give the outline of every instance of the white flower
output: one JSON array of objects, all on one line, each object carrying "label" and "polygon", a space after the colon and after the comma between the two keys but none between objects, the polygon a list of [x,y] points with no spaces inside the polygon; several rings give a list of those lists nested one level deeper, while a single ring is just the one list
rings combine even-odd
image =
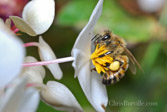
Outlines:
[{"label": "white flower", "polygon": [[10,82],[16,77],[18,76],[21,70],[23,61],[24,59],[24,50],[22,42],[9,31],[4,25],[4,23],[0,22],[0,89],[2,88]]},{"label": "white flower", "polygon": [[54,0],[32,0],[25,6],[22,15],[23,19],[19,17],[15,16],[10,16],[10,17],[13,21],[16,26],[19,30],[28,34],[32,36],[35,36],[43,33],[48,30],[52,23],[54,19],[55,11],[55,4]]},{"label": "white flower", "polygon": [[[43,66],[33,66],[31,67],[24,67],[22,73],[21,72],[20,76],[27,76],[28,78],[28,83],[43,83],[43,80],[45,76],[45,70]],[[31,56],[28,56],[26,57],[24,62],[27,63],[33,62],[37,62],[37,60],[35,58]]]},{"label": "white flower", "polygon": [[[39,44],[38,45],[40,57],[42,61],[44,61],[55,60],[56,58],[55,54],[54,53],[50,47],[42,38],[43,37],[39,37]],[[56,79],[61,79],[62,77],[62,72],[58,64],[56,63],[54,64],[49,64],[45,66],[51,71],[51,72]]]},{"label": "white flower", "polygon": [[26,88],[27,80],[25,77],[23,78],[15,80],[10,86],[12,87],[8,87],[6,92],[1,96],[0,97],[1,97],[0,106],[0,112],[35,112],[39,102],[39,92],[36,90],[32,88]]},{"label": "white flower", "polygon": [[81,86],[85,94],[89,101],[96,110],[96,111],[100,112],[104,112],[108,102],[108,98],[106,88],[102,83],[101,76],[94,71],[91,72],[90,69],[94,67],[91,67],[91,62],[90,58],[91,54],[91,40],[94,36],[93,31],[96,23],[102,12],[103,0],[99,0],[90,18],[88,23],[83,29],[80,33],[76,41],[72,50],[72,57],[73,55],[75,59],[73,63],[73,67],[75,68],[75,76],[78,76],[78,79]]},{"label": "white flower", "polygon": [[165,0],[137,0],[138,3],[140,7],[143,11],[150,12],[150,13],[155,12],[161,9],[163,6],[165,2]]},{"label": "white flower", "polygon": [[[82,109],[77,101],[73,95],[67,87],[60,83],[59,82],[51,81],[48,82],[47,85],[43,84],[43,80],[45,71],[44,71],[42,66],[33,66],[31,67],[26,67],[24,68],[22,73],[21,76],[27,76],[28,78],[28,82],[38,89],[40,91],[42,100],[49,105],[50,105],[57,110],[72,111],[76,110],[74,111],[81,112],[82,110]],[[32,62],[37,62],[37,60],[33,57],[29,56],[25,58],[25,62],[27,63]],[[38,46],[42,49],[44,46],[44,49],[41,51],[45,54],[45,51],[46,53],[46,54],[50,54],[46,52],[47,50],[49,48],[40,43]],[[47,48],[46,50],[45,48],[45,47]],[[56,70],[58,69],[56,68],[55,68]]]},{"label": "white flower", "polygon": [[46,89],[42,89],[41,92],[41,97],[43,101],[50,105],[57,110],[72,112],[82,112],[82,109],[77,101],[69,89],[64,85],[58,82],[54,81],[49,81],[46,86]]}]

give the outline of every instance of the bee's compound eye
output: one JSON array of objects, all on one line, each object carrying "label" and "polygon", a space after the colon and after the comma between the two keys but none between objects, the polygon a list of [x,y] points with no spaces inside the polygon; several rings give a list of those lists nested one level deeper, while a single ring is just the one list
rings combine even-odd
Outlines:
[{"label": "bee's compound eye", "polygon": [[108,34],[107,34],[103,36],[102,40],[104,41],[110,39],[112,37]]}]

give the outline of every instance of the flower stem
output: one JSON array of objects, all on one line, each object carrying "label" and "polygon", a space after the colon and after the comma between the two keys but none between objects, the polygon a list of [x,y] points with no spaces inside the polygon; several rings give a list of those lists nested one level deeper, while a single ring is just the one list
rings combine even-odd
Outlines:
[{"label": "flower stem", "polygon": [[57,59],[53,60],[45,61],[38,62],[28,63],[24,63],[23,66],[25,67],[38,66],[46,65],[51,64],[58,63],[62,63],[72,61],[75,59],[72,57],[66,57],[64,58]]},{"label": "flower stem", "polygon": [[37,46],[38,46],[38,43],[36,42],[28,42],[30,43],[26,43],[25,42],[24,47]]}]

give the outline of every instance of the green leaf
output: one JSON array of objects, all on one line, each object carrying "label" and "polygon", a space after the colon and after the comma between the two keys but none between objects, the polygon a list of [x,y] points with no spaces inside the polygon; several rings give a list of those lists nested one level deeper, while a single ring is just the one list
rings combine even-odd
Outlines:
[{"label": "green leaf", "polygon": [[[135,17],[126,13],[114,0],[106,0],[105,2],[104,0],[103,11],[102,15],[100,18],[96,26],[96,32],[101,31],[108,29],[112,30],[114,33],[126,39],[127,40],[135,42],[147,41],[152,36],[155,29],[155,23],[153,19],[149,17]],[[89,18],[94,7],[97,2],[97,0],[93,1],[87,0],[80,1],[74,0],[67,4],[59,13],[57,17],[57,23],[61,25],[72,26],[74,26],[80,29],[81,29],[85,26],[88,21],[88,17]]]},{"label": "green leaf", "polygon": [[154,63],[157,59],[160,49],[161,51],[162,43],[158,42],[154,42],[150,44],[147,49],[143,60],[142,63],[142,67],[143,67],[145,72],[148,73],[149,73],[152,68]]},{"label": "green leaf", "polygon": [[90,16],[92,11],[93,11],[93,9],[98,1],[98,0],[91,1],[89,0],[90,1],[86,0],[74,0],[70,2],[59,12],[59,13],[57,17],[57,22],[62,25],[67,25],[71,26],[72,25],[76,25],[83,21],[85,21],[82,23],[85,23],[81,26],[85,26],[83,25],[87,23],[85,22],[88,22]]},{"label": "green leaf", "polygon": [[160,22],[163,26],[167,28],[167,5],[166,3],[161,14],[160,18]]}]

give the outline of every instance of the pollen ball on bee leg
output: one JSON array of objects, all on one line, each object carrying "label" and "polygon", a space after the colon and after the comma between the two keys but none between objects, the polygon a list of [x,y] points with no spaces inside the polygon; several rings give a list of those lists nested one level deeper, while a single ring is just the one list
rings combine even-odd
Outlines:
[{"label": "pollen ball on bee leg", "polygon": [[120,66],[120,62],[118,61],[114,61],[114,62],[110,64],[109,68],[111,69],[109,70],[116,71],[118,70]]}]

